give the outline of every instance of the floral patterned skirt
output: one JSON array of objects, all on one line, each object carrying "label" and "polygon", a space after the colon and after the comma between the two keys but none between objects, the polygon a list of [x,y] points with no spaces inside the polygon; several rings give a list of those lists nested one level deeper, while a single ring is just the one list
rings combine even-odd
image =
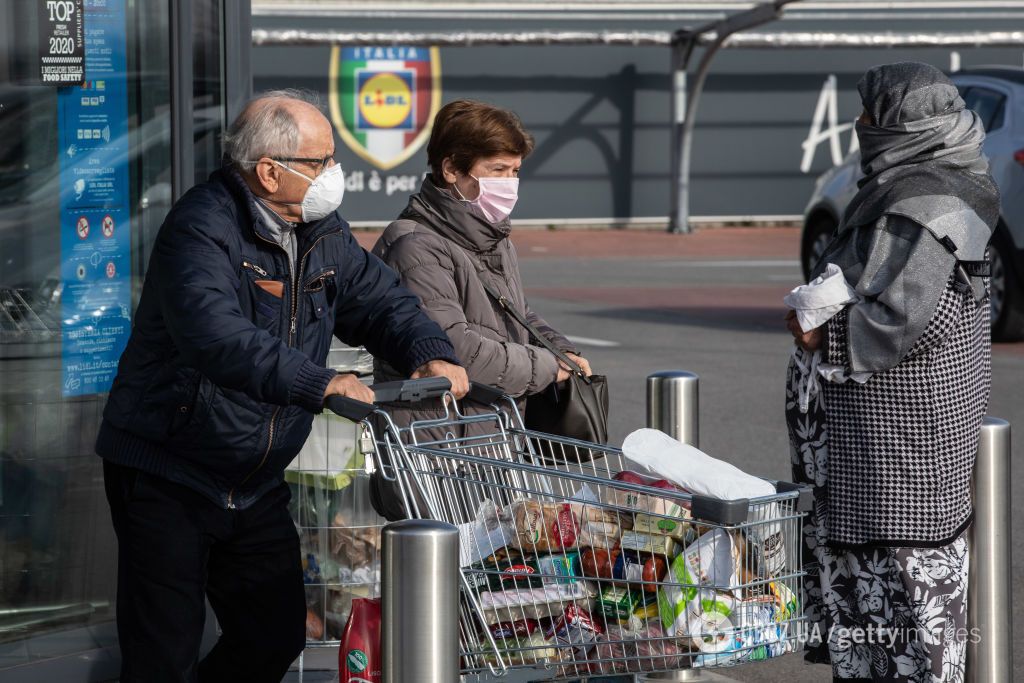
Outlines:
[{"label": "floral patterned skirt", "polygon": [[848,551],[828,546],[826,521],[828,446],[826,415],[820,394],[812,396],[806,414],[798,406],[798,370],[792,361],[786,377],[786,416],[790,439],[794,481],[814,487],[815,504],[804,525],[805,612],[808,622],[808,658],[822,661],[827,651],[835,679],[861,681],[906,681],[910,683],[963,683],[964,659],[968,640],[966,595],[969,561],[966,537],[962,536],[940,548],[897,548],[881,547]]}]

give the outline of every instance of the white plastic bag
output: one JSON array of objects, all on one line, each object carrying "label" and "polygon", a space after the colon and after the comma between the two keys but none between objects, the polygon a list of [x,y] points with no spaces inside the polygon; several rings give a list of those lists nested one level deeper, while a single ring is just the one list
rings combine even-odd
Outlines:
[{"label": "white plastic bag", "polygon": [[650,471],[654,472],[694,493],[724,500],[761,497],[776,494],[775,488],[771,484],[761,479],[745,473],[729,463],[712,457],[692,446],[681,443],[661,431],[650,429],[640,429],[627,436],[622,447],[625,457]]}]

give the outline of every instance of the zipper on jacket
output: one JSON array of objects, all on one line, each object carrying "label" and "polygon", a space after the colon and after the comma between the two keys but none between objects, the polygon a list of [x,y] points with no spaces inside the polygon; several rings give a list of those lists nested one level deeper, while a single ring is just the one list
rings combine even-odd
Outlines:
[{"label": "zipper on jacket", "polygon": [[252,270],[262,277],[267,277],[268,275],[267,271],[258,266],[247,261],[242,262],[243,267],[247,268]]},{"label": "zipper on jacket", "polygon": [[[317,245],[327,235],[321,235],[304,253],[299,261],[299,268],[298,275],[293,282],[293,294],[291,304],[291,313],[290,328],[288,346],[292,345],[293,338],[296,332],[297,326],[298,288],[298,283],[301,282],[307,257]],[[333,270],[329,273],[333,275]],[[326,272],[323,277],[327,276]]]},{"label": "zipper on jacket", "polygon": [[324,284],[326,279],[335,275],[336,274],[336,270],[328,270],[316,277],[304,286],[304,292],[315,292],[320,291],[324,288]]},{"label": "zipper on jacket", "polygon": [[[306,259],[313,249],[327,235],[321,235],[305,252],[299,262],[299,269],[298,276],[294,278],[290,277],[292,294],[290,327],[287,345],[291,348],[296,328],[298,284],[301,280]],[[235,487],[229,491],[227,502],[228,509],[236,509],[233,499],[234,489],[242,487],[263,467],[267,460],[272,447],[276,419],[281,407],[276,407],[271,417],[268,434],[268,442],[260,461],[254,469]],[[270,244],[275,245],[287,254],[286,250],[282,246],[264,238],[257,233],[257,237]]]}]

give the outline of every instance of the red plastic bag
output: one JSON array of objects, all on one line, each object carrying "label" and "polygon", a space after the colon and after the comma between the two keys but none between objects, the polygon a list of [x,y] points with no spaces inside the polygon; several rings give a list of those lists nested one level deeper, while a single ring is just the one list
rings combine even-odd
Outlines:
[{"label": "red plastic bag", "polygon": [[380,642],[381,636],[381,599],[354,598],[352,602],[350,615],[345,627],[339,651],[339,671],[341,683],[382,683]]}]

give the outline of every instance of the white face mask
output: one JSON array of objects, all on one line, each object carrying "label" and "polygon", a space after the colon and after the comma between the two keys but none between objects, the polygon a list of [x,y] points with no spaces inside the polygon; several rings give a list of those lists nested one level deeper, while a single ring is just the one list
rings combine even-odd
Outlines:
[{"label": "white face mask", "polygon": [[304,174],[278,161],[274,160],[278,165],[310,182],[302,202],[298,204],[283,202],[281,203],[301,206],[302,222],[312,222],[323,218],[340,207],[345,191],[345,182],[344,173],[341,166],[336,164],[327,168],[315,178],[310,178]]},{"label": "white face mask", "polygon": [[490,177],[477,178],[471,175],[469,176],[479,183],[479,194],[474,200],[467,200],[455,184],[455,189],[463,200],[478,208],[486,219],[493,224],[499,223],[508,217],[517,202],[518,195],[519,177],[504,178]]}]

